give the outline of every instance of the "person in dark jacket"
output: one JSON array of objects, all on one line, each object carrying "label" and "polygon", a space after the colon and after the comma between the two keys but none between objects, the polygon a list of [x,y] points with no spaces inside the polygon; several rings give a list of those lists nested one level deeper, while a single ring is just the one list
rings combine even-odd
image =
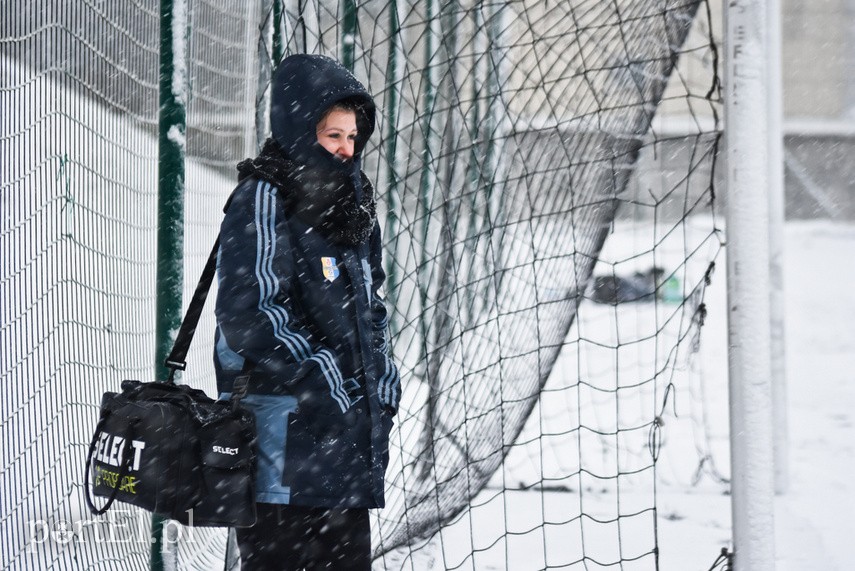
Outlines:
[{"label": "person in dark jacket", "polygon": [[370,569],[370,533],[367,510],[384,506],[384,476],[388,458],[388,438],[400,396],[398,369],[390,357],[386,310],[382,294],[381,238],[372,186],[360,168],[362,153],[375,125],[375,106],[365,87],[334,59],[313,55],[294,55],[282,60],[273,77],[271,103],[271,137],[257,158],[238,164],[240,180],[225,209],[218,260],[217,326],[214,358],[220,397],[229,398],[236,378],[249,374],[248,393],[241,402],[255,413],[258,431],[257,525],[236,531],[244,569]]}]

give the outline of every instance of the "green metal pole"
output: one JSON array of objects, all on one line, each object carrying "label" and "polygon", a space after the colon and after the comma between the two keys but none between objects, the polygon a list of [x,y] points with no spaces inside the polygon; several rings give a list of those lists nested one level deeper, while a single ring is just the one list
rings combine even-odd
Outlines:
[{"label": "green metal pole", "polygon": [[425,340],[427,336],[427,322],[429,313],[426,311],[428,294],[428,283],[430,279],[429,262],[431,255],[428,251],[428,244],[430,236],[431,206],[430,194],[432,190],[431,171],[433,156],[433,142],[434,138],[433,118],[435,99],[432,63],[434,47],[433,39],[435,22],[434,5],[433,0],[426,0],[425,4],[426,18],[426,26],[424,44],[424,67],[422,77],[424,110],[421,118],[423,145],[419,191],[420,215],[422,219],[421,237],[422,241],[421,259],[417,270],[417,281],[423,311],[419,320],[420,326]]},{"label": "green metal pole", "polygon": [[342,39],[341,37],[342,62],[345,67],[352,72],[354,68],[355,58],[355,49],[357,29],[357,8],[355,0],[343,0]]},{"label": "green metal pole", "polygon": [[273,45],[272,49],[273,61],[273,68],[275,69],[284,57],[284,51],[285,51],[282,39],[282,27],[283,9],[282,0],[274,0],[273,5]]},{"label": "green metal pole", "polygon": [[[399,219],[398,214],[400,207],[396,159],[397,152],[398,90],[398,75],[397,52],[399,48],[400,25],[398,19],[397,0],[389,0],[389,48],[386,75],[387,99],[385,107],[387,112],[386,125],[387,193],[387,215],[385,235],[386,239],[391,241],[390,255],[386,257],[387,296],[391,307],[397,307],[397,299],[398,277],[396,256],[398,243]],[[394,312],[390,322],[392,334],[396,335],[399,331]]]},{"label": "green metal pole", "polygon": [[[160,46],[158,168],[158,222],[157,239],[155,380],[165,380],[170,372],[164,364],[176,332],[180,326],[183,282],[183,213],[185,140],[186,124],[187,0],[160,0]],[[153,515],[151,530],[150,568],[154,571],[162,571],[164,567],[164,518]]]},{"label": "green metal pole", "polygon": [[[484,167],[487,171],[486,182],[486,193],[487,197],[486,204],[489,205],[492,194],[495,170],[493,162],[495,157],[496,119],[495,109],[497,102],[501,101],[497,67],[502,58],[497,52],[497,37],[501,32],[500,23],[501,19],[495,5],[490,5],[488,14],[489,22],[485,24],[488,40],[487,76],[486,81],[487,96],[486,125],[485,136],[482,137],[486,146],[484,163]],[[500,12],[502,7],[497,7]]]}]

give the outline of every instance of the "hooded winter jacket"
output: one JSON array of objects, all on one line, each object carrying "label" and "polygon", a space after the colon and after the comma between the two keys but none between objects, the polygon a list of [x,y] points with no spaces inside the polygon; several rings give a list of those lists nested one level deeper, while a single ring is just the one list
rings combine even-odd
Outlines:
[{"label": "hooded winter jacket", "polygon": [[[284,59],[275,73],[272,86],[271,126],[273,135],[257,158],[239,164],[242,180],[230,198],[222,225],[218,265],[217,327],[214,358],[220,398],[229,398],[235,378],[250,370],[249,393],[242,402],[255,413],[259,436],[258,448],[257,501],[319,507],[367,508],[384,506],[384,474],[388,459],[388,437],[399,400],[399,373],[389,354],[386,311],[381,292],[385,276],[382,269],[380,230],[374,215],[373,189],[359,167],[361,153],[374,127],[374,103],[364,87],[337,61],[322,56],[298,55]],[[317,143],[316,124],[330,106],[343,100],[356,107],[358,133],[353,161],[341,161]]]}]

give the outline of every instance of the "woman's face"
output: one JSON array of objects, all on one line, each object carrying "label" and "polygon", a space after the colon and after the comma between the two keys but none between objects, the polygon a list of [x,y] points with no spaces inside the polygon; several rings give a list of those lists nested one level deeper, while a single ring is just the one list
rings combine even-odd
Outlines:
[{"label": "woman's face", "polygon": [[341,160],[350,160],[354,154],[354,147],[357,131],[355,112],[351,110],[333,109],[317,124],[317,138],[320,145]]}]

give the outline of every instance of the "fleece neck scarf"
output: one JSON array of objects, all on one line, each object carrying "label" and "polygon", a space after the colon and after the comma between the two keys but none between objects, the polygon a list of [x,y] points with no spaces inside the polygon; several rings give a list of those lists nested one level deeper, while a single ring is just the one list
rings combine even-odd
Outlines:
[{"label": "fleece neck scarf", "polygon": [[267,139],[260,154],[255,159],[246,159],[237,165],[240,180],[253,176],[276,186],[286,202],[287,210],[337,244],[354,246],[366,241],[372,232],[376,219],[376,206],[371,185],[366,176],[360,172],[358,178],[350,175],[347,169],[331,169],[300,164],[285,157],[279,144],[273,139]]}]

